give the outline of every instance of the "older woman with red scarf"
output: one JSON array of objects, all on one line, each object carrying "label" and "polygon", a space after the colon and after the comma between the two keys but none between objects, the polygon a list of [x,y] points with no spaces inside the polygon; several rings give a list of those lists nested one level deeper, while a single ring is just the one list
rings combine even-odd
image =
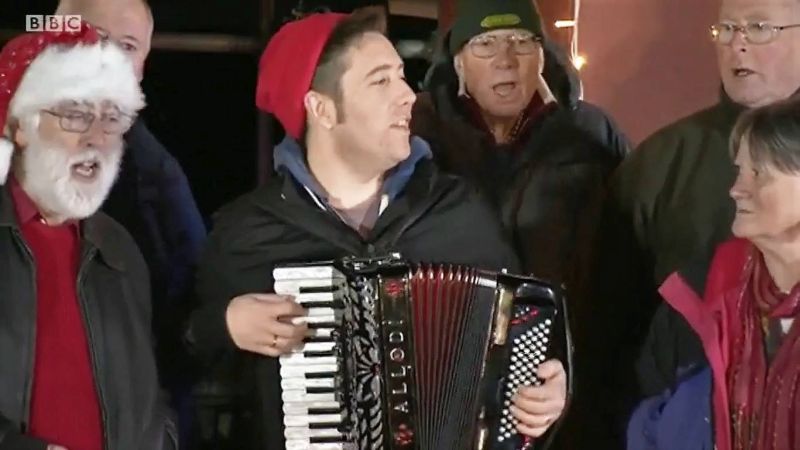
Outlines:
[{"label": "older woman with red scarf", "polygon": [[629,425],[628,449],[698,449],[715,448],[719,450],[800,450],[800,326],[795,319],[800,313],[800,102],[789,101],[753,110],[742,116],[731,138],[732,155],[739,174],[729,193],[736,204],[736,215],[732,228],[735,238],[718,247],[707,272],[701,266],[689,268],[668,278],[659,290],[666,301],[652,325],[649,341],[639,367],[640,377],[645,393],[655,395],[640,404]]}]

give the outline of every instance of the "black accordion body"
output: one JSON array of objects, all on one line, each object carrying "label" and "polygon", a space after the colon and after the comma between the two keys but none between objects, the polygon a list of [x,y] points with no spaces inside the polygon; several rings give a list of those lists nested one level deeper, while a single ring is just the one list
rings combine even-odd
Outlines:
[{"label": "black accordion body", "polygon": [[275,293],[293,295],[309,312],[305,320],[314,334],[294,353],[280,357],[280,369],[286,450],[307,449],[393,450],[397,449],[446,450],[489,449],[493,450],[534,449],[536,443],[517,433],[516,422],[509,410],[511,399],[520,386],[542,384],[535,374],[539,363],[560,354],[566,367],[570,359],[569,334],[560,290],[537,279],[476,270],[465,266],[411,265],[396,256],[377,259],[344,259],[335,262],[280,266],[274,270]]}]

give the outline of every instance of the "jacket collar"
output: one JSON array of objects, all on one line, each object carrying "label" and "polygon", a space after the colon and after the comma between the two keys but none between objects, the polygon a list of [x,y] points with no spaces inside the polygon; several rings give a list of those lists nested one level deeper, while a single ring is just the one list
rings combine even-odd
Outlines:
[{"label": "jacket collar", "polygon": [[402,193],[392,202],[380,216],[368,236],[363,238],[345,224],[333,213],[314,204],[309,194],[309,190],[300,185],[293,176],[284,171],[273,177],[255,192],[251,199],[254,207],[261,209],[282,221],[304,229],[308,232],[355,255],[362,254],[366,243],[374,244],[375,248],[389,248],[406,229],[418,220],[451,189],[456,178],[441,174],[431,160],[423,158],[415,165],[415,169],[408,180]]},{"label": "jacket collar", "polygon": [[[80,228],[84,254],[92,252],[96,249],[105,263],[112,268],[118,271],[125,271],[125,256],[123,247],[116,237],[117,233],[111,220],[101,213],[97,213],[82,221]],[[13,202],[7,185],[1,185],[0,190],[0,229],[5,228],[19,230],[19,226]]]},{"label": "jacket collar", "polygon": [[[287,174],[327,206],[328,202],[327,194],[324,189],[316,180],[311,173],[306,162],[303,150],[299,144],[287,136],[274,150],[274,167],[276,172]],[[411,152],[408,158],[390,171],[384,183],[383,193],[388,197],[388,201],[393,201],[402,193],[415,171],[418,163],[423,160],[432,158],[432,153],[428,144],[422,139],[413,135],[410,142]]]},{"label": "jacket collar", "polygon": [[748,109],[744,106],[733,101],[725,91],[721,85],[719,98],[718,107],[722,114],[725,123],[733,123],[736,121],[740,114]]},{"label": "jacket collar", "polygon": [[[718,107],[722,114],[726,123],[733,123],[737,120],[739,115],[748,109],[747,107],[733,101],[725,91],[724,86],[720,86],[719,95]],[[796,92],[789,97],[795,99],[800,99],[800,88]]]},{"label": "jacket collar", "polygon": [[[708,363],[712,370],[714,392],[712,398],[715,424],[727,424],[729,419],[730,401],[727,390],[726,373],[730,358],[730,348],[719,343],[729,341],[727,321],[730,320],[724,309],[724,302],[729,299],[736,300],[734,294],[740,294],[747,285],[747,276],[753,250],[752,244],[742,239],[732,239],[718,246],[714,253],[703,294],[699,293],[689,285],[680,273],[673,273],[658,289],[665,301],[677,311],[697,334],[703,346]],[[728,426],[714,426],[715,442],[720,450],[731,448],[731,436]]]}]

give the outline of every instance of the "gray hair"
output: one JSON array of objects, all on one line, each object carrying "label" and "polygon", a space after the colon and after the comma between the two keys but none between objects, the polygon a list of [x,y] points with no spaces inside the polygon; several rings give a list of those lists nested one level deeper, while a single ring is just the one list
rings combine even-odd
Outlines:
[{"label": "gray hair", "polygon": [[800,173],[800,101],[796,99],[788,99],[765,106],[749,110],[742,114],[737,122],[730,139],[730,153],[732,158],[736,157],[742,144],[746,141],[751,159],[756,167],[771,167],[785,173]]}]

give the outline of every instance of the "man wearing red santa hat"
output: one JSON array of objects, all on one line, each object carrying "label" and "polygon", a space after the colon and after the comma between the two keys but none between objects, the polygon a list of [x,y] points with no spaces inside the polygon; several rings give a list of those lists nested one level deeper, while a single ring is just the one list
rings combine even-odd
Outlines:
[{"label": "man wearing red santa hat", "polygon": [[0,441],[0,450],[108,450],[175,449],[174,427],[160,398],[150,335],[150,294],[147,270],[140,253],[130,236],[117,224],[97,211],[116,179],[123,147],[122,136],[145,103],[130,60],[115,44],[101,43],[96,31],[84,23],[79,33],[30,33],[12,40],[0,52],[0,255]]}]

